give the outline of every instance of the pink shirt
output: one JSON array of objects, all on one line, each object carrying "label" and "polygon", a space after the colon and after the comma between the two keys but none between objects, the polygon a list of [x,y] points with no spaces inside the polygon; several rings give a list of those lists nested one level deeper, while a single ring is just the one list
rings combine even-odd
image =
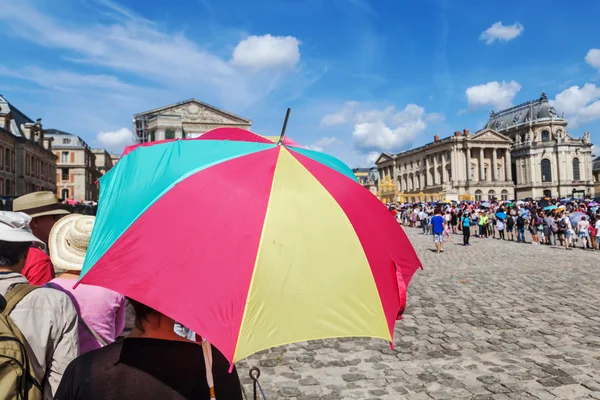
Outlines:
[{"label": "pink shirt", "polygon": [[[76,289],[72,289],[77,280],[72,279],[67,279],[58,277],[49,282],[58,290],[61,290],[69,295],[78,313],[79,317],[101,337],[109,344],[113,342],[124,331],[126,306],[124,296],[105,288],[97,286],[80,284]],[[81,354],[103,347],[86,328],[80,321],[79,327],[80,353]]]}]

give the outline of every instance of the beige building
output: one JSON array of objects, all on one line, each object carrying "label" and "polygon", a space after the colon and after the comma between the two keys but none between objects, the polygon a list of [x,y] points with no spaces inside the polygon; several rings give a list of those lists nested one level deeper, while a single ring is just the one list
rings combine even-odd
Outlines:
[{"label": "beige building", "polygon": [[32,192],[45,190],[56,191],[55,175],[56,171],[56,158],[52,150],[52,138],[45,135],[40,119],[34,122],[0,95],[0,196],[19,196]]},{"label": "beige building", "polygon": [[96,148],[91,150],[94,155],[95,159],[95,165],[99,172],[101,176],[105,174],[114,166],[113,161],[112,155],[105,149]]},{"label": "beige building", "polygon": [[168,139],[187,138],[194,138],[214,128],[226,126],[239,127],[245,129],[250,129],[252,121],[194,99],[184,101],[134,115],[134,124],[135,138],[138,143],[142,143]]},{"label": "beige building", "polygon": [[119,160],[121,156],[120,154],[110,153],[110,155],[111,161],[113,166],[115,166]]},{"label": "beige building", "polygon": [[80,202],[98,200],[98,188],[96,182],[101,175],[100,170],[96,167],[95,160],[95,154],[85,141],[78,136],[57,130],[53,129],[46,131],[48,136],[54,138],[53,149],[58,159],[57,164],[58,169],[56,174],[57,192],[58,197],[63,200],[71,199]]},{"label": "beige building", "polygon": [[511,198],[515,187],[510,179],[510,168],[511,162],[510,139],[496,132],[486,129],[471,136],[469,131],[455,132],[454,136],[439,140],[438,136],[433,137],[435,141],[424,146],[394,155],[383,153],[376,162],[379,174],[379,196],[386,202],[398,201],[403,202],[448,200],[470,200],[507,199]]},{"label": "beige building", "polygon": [[592,159],[590,137],[588,131],[579,139],[571,137],[566,129],[567,123],[563,116],[558,116],[543,93],[538,100],[528,102],[497,113],[492,112],[485,128],[471,136],[468,129],[441,140],[436,136],[433,142],[419,148],[396,154],[383,153],[376,162],[379,174],[379,197],[386,202],[395,201],[475,200],[538,198],[545,196],[554,197],[569,197],[575,193],[593,194]]},{"label": "beige building", "polygon": [[592,145],[589,132],[585,132],[582,138],[574,138],[569,134],[564,114],[558,115],[554,108],[548,101],[546,94],[542,93],[540,98],[496,113],[492,112],[486,127],[509,137],[512,143],[512,179],[515,183],[516,198],[570,197],[576,192],[589,196],[593,195],[594,186],[592,172]]},{"label": "beige building", "polygon": [[593,160],[592,173],[593,171],[594,181],[594,189],[595,197],[600,197],[600,157],[598,157]]}]

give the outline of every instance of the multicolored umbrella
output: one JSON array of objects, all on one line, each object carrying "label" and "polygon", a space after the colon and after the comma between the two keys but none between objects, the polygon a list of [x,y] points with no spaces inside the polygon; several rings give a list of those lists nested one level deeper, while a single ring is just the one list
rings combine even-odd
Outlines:
[{"label": "multicolored umbrella", "polygon": [[274,143],[252,133],[229,128],[197,139],[160,142],[129,147],[115,167],[100,179],[101,188],[98,212],[80,282],[106,287],[153,307],[193,330],[213,344],[233,363],[262,349],[293,342],[333,337],[374,337],[392,341],[394,324],[405,308],[407,285],[421,263],[404,232],[382,203],[358,182],[350,169],[340,161],[323,153]]},{"label": "multicolored umbrella", "polygon": [[549,205],[551,206],[547,206],[542,209],[545,211],[550,211],[558,209],[556,205]]}]

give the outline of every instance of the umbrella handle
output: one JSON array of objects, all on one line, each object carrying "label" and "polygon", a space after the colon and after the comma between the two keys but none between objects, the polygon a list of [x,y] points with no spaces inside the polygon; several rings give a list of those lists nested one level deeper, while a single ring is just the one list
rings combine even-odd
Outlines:
[{"label": "umbrella handle", "polygon": [[258,394],[257,390],[258,380],[261,374],[261,372],[259,368],[258,367],[254,367],[250,369],[249,374],[249,375],[253,382],[253,398],[254,400],[258,400]]}]

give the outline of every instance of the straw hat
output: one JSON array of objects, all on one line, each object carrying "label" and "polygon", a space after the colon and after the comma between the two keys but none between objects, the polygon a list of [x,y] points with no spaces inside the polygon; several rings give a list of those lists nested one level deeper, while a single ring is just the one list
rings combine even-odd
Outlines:
[{"label": "straw hat", "polygon": [[49,240],[49,249],[51,261],[56,268],[73,271],[81,271],[84,261],[95,219],[95,216],[86,216],[79,214],[71,214],[59,220],[53,227],[50,233]]},{"label": "straw hat", "polygon": [[50,215],[65,215],[70,213],[66,210],[59,203],[54,193],[49,191],[41,191],[39,192],[30,193],[19,197],[13,200],[13,211],[23,212],[27,214],[32,218]]}]

